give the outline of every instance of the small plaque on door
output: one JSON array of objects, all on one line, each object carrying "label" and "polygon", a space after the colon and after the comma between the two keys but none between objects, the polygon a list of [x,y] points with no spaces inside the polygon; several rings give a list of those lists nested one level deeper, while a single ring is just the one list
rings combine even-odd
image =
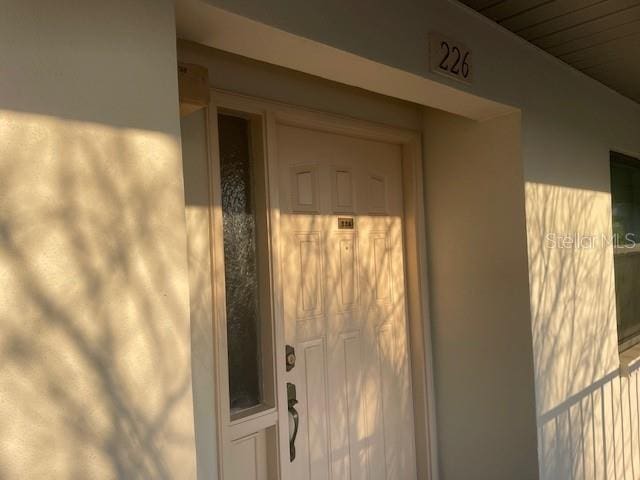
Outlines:
[{"label": "small plaque on door", "polygon": [[354,221],[353,217],[339,217],[338,220],[338,229],[354,229]]}]

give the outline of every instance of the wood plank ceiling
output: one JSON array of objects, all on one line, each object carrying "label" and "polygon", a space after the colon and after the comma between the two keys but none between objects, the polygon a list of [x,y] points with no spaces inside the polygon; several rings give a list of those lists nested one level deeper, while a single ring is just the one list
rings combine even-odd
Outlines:
[{"label": "wood plank ceiling", "polygon": [[460,0],[465,4],[579,70],[628,97],[640,103],[640,0]]}]

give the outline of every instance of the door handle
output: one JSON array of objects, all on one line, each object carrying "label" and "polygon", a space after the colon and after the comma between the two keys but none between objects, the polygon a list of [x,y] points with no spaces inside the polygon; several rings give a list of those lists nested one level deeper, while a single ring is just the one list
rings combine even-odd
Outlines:
[{"label": "door handle", "polygon": [[293,421],[293,428],[292,432],[290,426],[290,436],[289,440],[290,454],[290,462],[293,462],[296,456],[295,442],[298,434],[299,424],[299,415],[295,407],[298,402],[296,396],[296,389],[295,385],[291,383],[287,383],[288,412],[291,417]]}]

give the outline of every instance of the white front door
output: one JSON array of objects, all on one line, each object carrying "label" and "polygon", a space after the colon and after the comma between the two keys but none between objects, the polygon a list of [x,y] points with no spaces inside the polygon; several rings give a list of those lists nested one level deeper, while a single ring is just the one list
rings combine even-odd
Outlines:
[{"label": "white front door", "polygon": [[279,242],[285,342],[296,349],[296,366],[285,374],[284,382],[295,384],[300,428],[295,443],[295,459],[282,469],[286,480],[365,479],[416,480],[413,410],[408,339],[403,244],[402,147],[398,145],[277,123],[275,136],[279,199]]}]

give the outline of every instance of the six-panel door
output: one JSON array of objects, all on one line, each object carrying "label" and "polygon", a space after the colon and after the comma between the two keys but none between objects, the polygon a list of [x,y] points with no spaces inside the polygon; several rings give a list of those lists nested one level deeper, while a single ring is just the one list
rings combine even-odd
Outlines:
[{"label": "six-panel door", "polygon": [[284,380],[296,385],[300,423],[296,446],[296,459],[282,470],[289,480],[352,479],[372,479],[415,480],[416,472],[403,262],[401,173],[402,149],[397,145],[279,124],[276,133],[280,212],[280,248],[285,340],[296,349],[297,363]]}]

